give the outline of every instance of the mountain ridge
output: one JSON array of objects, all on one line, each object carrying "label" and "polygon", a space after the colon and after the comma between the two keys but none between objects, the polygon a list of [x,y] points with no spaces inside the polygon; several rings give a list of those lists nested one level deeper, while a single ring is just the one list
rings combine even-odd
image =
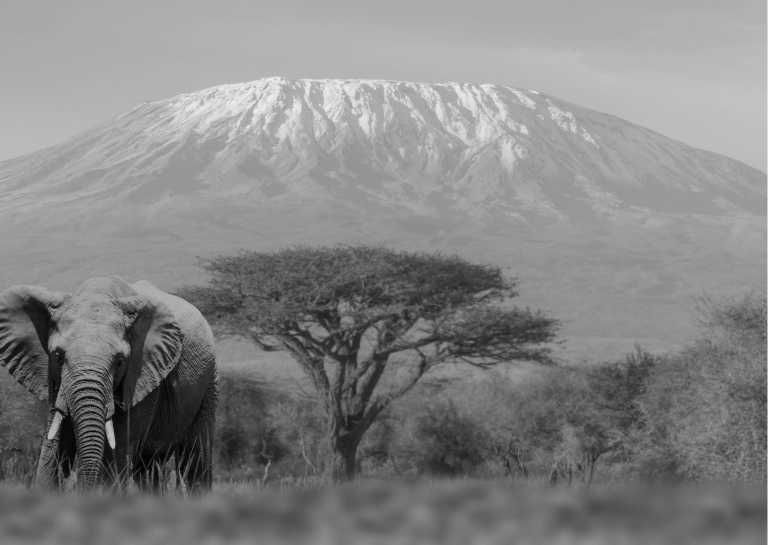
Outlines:
[{"label": "mountain ridge", "polygon": [[[202,278],[196,259],[243,248],[272,249],[290,244],[378,243],[415,249],[447,251],[502,265],[522,279],[523,302],[549,309],[565,320],[567,336],[585,345],[584,354],[596,354],[585,339],[612,339],[629,349],[636,339],[668,347],[692,332],[685,324],[692,297],[704,291],[733,292],[764,284],[765,224],[765,174],[739,161],[692,147],[612,115],[589,110],[537,91],[490,84],[418,83],[381,80],[288,79],[279,77],[218,86],[144,103],[64,143],[0,163],[0,250],[7,259],[0,276],[3,283],[36,282],[67,287],[89,274],[110,273],[147,278],[169,288]],[[638,317],[618,316],[632,307]]]},{"label": "mountain ridge", "polygon": [[[613,155],[614,142],[605,153],[598,142],[607,139],[603,114],[592,114],[585,127],[583,108],[578,117],[549,96],[505,86],[461,84],[419,84],[365,80],[290,80],[270,78],[241,84],[229,84],[146,103],[85,134],[119,139],[112,146],[127,150],[144,136],[146,146],[164,144],[173,153],[186,144],[214,164],[216,154],[229,144],[248,145],[248,152],[262,152],[256,163],[243,161],[235,165],[210,165],[234,178],[243,173],[252,187],[252,180],[262,178],[263,198],[284,190],[282,181],[328,175],[342,176],[350,153],[365,163],[350,172],[352,176],[394,180],[417,177],[428,178],[447,173],[459,185],[472,185],[467,188],[451,188],[458,200],[480,201],[500,197],[492,188],[478,189],[472,178],[515,177],[515,167],[531,170],[518,177],[514,195],[508,195],[517,207],[533,207],[538,214],[551,215],[553,206],[542,192],[542,184],[529,183],[540,171],[555,170],[562,166],[551,158],[569,151],[570,169],[578,172],[582,193],[597,192],[603,201],[613,200],[619,179],[626,190],[639,183],[642,176],[654,178],[650,170],[636,174]],[[664,138],[665,147],[677,146],[692,164],[707,159],[711,171],[740,171],[736,177],[759,177],[761,173],[744,164]],[[726,211],[734,195],[724,186],[705,212],[714,213]],[[93,174],[98,166],[115,162],[108,149],[100,155],[89,150],[95,161],[81,166]],[[657,135],[648,129],[622,121],[618,130]],[[710,174],[700,168],[679,181],[679,186],[692,185],[693,175],[706,179]],[[318,173],[318,162],[330,159],[336,163]],[[271,139],[241,141],[252,135],[270,135]],[[610,192],[600,185],[609,178],[614,187]],[[644,155],[662,159],[645,145]],[[751,197],[737,204],[749,207],[756,201]],[[140,165],[130,165],[134,175],[141,174]],[[10,164],[0,162],[0,177]],[[678,177],[685,169],[667,169]],[[353,146],[367,139],[366,146]],[[34,159],[43,151],[26,156]],[[159,115],[164,123],[153,123]],[[48,154],[62,145],[46,149]],[[338,149],[351,143],[352,149]],[[601,132],[595,140],[591,132]],[[595,127],[596,118],[603,126]]]}]

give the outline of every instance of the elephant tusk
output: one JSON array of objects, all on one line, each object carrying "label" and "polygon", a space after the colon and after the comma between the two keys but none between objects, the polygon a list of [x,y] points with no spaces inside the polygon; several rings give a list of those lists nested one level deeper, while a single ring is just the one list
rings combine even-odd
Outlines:
[{"label": "elephant tusk", "polygon": [[61,424],[63,420],[64,416],[60,411],[56,410],[53,417],[50,428],[47,435],[47,440],[54,440],[57,436],[59,432]]},{"label": "elephant tusk", "polygon": [[115,435],[114,430],[112,419],[106,420],[105,427],[106,439],[111,449],[114,450],[116,445]]}]

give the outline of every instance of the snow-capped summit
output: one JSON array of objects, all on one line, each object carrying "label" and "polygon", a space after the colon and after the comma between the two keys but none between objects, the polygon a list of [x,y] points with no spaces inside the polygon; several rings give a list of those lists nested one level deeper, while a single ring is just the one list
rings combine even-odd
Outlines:
[{"label": "snow-capped summit", "polygon": [[[513,265],[537,304],[551,302],[550,308],[601,336],[624,323],[613,319],[601,325],[582,316],[587,304],[575,294],[592,292],[599,279],[602,301],[616,309],[620,298],[631,306],[682,299],[713,286],[745,287],[758,277],[765,244],[765,174],[733,159],[694,148],[618,118],[586,109],[534,90],[489,84],[442,83],[434,84],[379,80],[290,79],[275,77],[238,84],[222,85],[141,105],[67,142],[0,164],[0,249],[6,260],[0,281],[75,281],[90,272],[120,273],[178,285],[198,273],[195,257],[245,248],[265,248],[300,243],[374,242],[401,246],[454,251],[490,262]],[[656,335],[663,336],[671,325],[660,319]]]},{"label": "snow-capped summit", "polygon": [[274,77],[241,84],[223,85],[140,105],[107,124],[59,146],[0,165],[4,208],[33,205],[36,187],[51,188],[97,205],[100,199],[120,193],[139,203],[196,192],[201,198],[229,195],[258,204],[284,196],[333,196],[360,204],[401,205],[423,215],[453,210],[479,217],[492,211],[525,221],[592,221],[620,215],[665,212],[718,214],[729,213],[760,213],[765,189],[762,173],[730,159],[690,147],[611,116],[580,108],[536,91],[489,84],[431,84],[376,80],[291,80]]}]

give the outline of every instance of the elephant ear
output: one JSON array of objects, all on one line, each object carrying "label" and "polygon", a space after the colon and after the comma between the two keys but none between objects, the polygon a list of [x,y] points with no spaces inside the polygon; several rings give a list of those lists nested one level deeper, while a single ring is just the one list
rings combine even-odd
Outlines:
[{"label": "elephant ear", "polygon": [[18,382],[43,401],[49,397],[48,367],[49,363],[48,346],[48,338],[53,325],[52,312],[63,303],[66,295],[33,286],[15,286],[0,293],[0,362]]},{"label": "elephant ear", "polygon": [[175,317],[168,307],[161,302],[142,295],[118,299],[118,305],[124,310],[129,326],[127,335],[131,350],[119,404],[125,409],[138,403],[159,386],[179,361],[183,336]]}]

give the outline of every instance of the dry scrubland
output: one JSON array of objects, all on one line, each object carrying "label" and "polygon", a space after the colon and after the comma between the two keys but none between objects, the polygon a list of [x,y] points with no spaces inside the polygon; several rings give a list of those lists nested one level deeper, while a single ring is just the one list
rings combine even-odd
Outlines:
[{"label": "dry scrubland", "polygon": [[[342,392],[384,393],[385,404],[349,395],[339,407],[338,423],[360,423],[350,456],[339,470],[339,428],[330,424],[327,382],[259,374],[255,369],[222,369],[214,446],[215,490],[201,497],[139,495],[132,487],[124,494],[45,494],[25,487],[33,478],[46,409],[3,372],[0,381],[0,543],[109,543],[258,543],[367,544],[371,543],[544,544],[764,543],[766,518],[766,302],[762,291],[737,298],[704,298],[699,303],[696,335],[679,351],[657,354],[641,349],[613,361],[593,360],[584,365],[513,366],[519,374],[509,374],[509,350],[520,328],[508,327],[489,340],[485,333],[499,331],[498,324],[541,324],[532,313],[487,312],[491,327],[476,328],[477,320],[437,320],[436,325],[452,324],[450,340],[461,350],[456,355],[487,355],[489,345],[501,350],[499,366],[474,372],[447,360],[441,374],[427,374],[424,352],[415,371],[405,359],[387,367],[389,356],[379,360],[381,374],[351,374],[357,380],[375,376],[370,388],[341,388]],[[225,292],[205,300],[197,290],[204,311],[231,335],[238,317],[223,322],[215,306],[238,310]],[[325,282],[306,282],[311,289],[344,279],[342,287],[355,284],[333,269]],[[297,347],[294,357],[306,372],[326,369],[309,365],[324,359],[303,360]],[[423,309],[411,301],[407,282],[392,282],[405,293],[409,311]],[[346,486],[319,486],[339,476],[359,478]],[[461,263],[450,268],[475,281],[480,277]],[[361,362],[334,352],[338,366]],[[454,283],[432,280],[438,296]],[[280,316],[301,305],[270,306]],[[387,313],[381,331],[401,324]],[[344,343],[318,343],[317,349],[335,350]],[[275,282],[293,278],[283,273],[272,275]],[[372,406],[371,419],[356,419]],[[415,274],[415,278],[437,279],[434,274]],[[426,316],[434,317],[436,304],[430,304]],[[450,292],[462,303],[465,292]],[[389,287],[375,293],[399,294]],[[394,343],[391,337],[381,335],[381,343]],[[176,482],[166,473],[168,490]]]},{"label": "dry scrubland", "polygon": [[763,488],[739,488],[707,486],[570,489],[548,487],[512,481],[439,480],[414,483],[365,481],[353,485],[322,489],[257,489],[252,486],[218,485],[212,494],[200,498],[129,496],[73,496],[41,495],[23,488],[6,488],[0,492],[0,542],[10,545],[18,543],[103,544],[153,543],[169,545],[186,543],[337,544],[535,544],[710,544],[765,544],[765,497]]}]

